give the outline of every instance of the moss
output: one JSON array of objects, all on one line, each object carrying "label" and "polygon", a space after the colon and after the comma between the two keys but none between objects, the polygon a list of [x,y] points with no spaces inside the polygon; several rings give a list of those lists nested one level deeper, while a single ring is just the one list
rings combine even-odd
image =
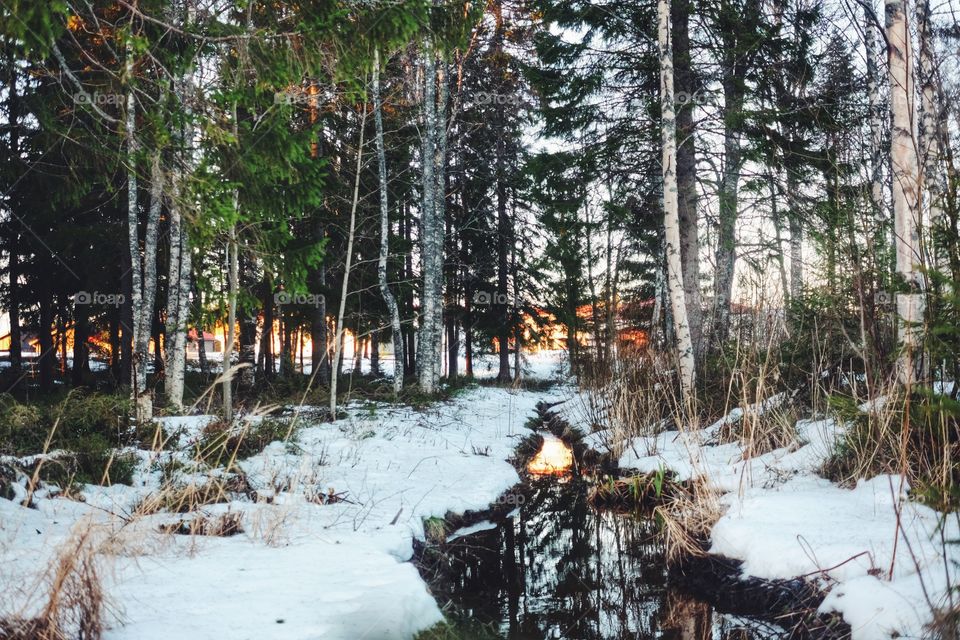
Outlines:
[{"label": "moss", "polygon": [[442,621],[420,632],[415,636],[413,640],[494,640],[502,638],[493,625],[483,625],[474,621],[453,619]]}]

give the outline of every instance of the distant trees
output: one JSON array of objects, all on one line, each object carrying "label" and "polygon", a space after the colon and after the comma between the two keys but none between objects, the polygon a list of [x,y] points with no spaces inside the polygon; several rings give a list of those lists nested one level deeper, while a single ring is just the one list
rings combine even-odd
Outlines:
[{"label": "distant trees", "polygon": [[[949,313],[945,282],[958,271],[955,150],[944,119],[955,83],[938,57],[956,31],[926,0],[917,3],[915,36],[907,2],[886,2],[886,70],[875,8],[868,1],[853,17],[801,0],[627,0],[610,13],[578,0],[498,1],[482,5],[422,0],[365,4],[243,3],[215,15],[183,0],[144,0],[132,3],[16,3],[0,29],[1,180],[2,306],[10,318],[10,367],[0,372],[3,388],[23,391],[25,376],[45,390],[104,381],[129,389],[144,420],[158,403],[181,409],[213,382],[211,365],[238,366],[218,390],[228,416],[239,398],[274,384],[323,386],[336,406],[340,375],[381,368],[378,346],[393,344],[395,393],[411,378],[430,394],[448,377],[472,375],[475,355],[498,350],[496,377],[504,384],[520,376],[520,348],[536,340],[548,314],[563,324],[574,370],[611,370],[625,336],[642,334],[655,348],[679,344],[682,387],[709,384],[709,368],[725,361],[741,333],[747,279],[779,323],[797,330],[820,308],[844,318],[829,341],[834,359],[860,362],[871,386],[889,371],[897,348],[888,292],[899,290],[899,325],[907,356],[928,347],[915,329]],[[226,341],[222,355],[199,350],[198,372],[186,366],[192,335],[202,347],[205,328]],[[23,339],[39,344],[39,358],[24,360]],[[918,357],[900,370],[925,374]],[[356,146],[366,122],[367,151]]]}]

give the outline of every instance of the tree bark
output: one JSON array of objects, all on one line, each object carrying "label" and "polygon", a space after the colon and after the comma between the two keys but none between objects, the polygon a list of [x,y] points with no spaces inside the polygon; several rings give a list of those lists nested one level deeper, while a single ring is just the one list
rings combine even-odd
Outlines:
[{"label": "tree bark", "polygon": [[331,420],[335,420],[337,415],[337,391],[344,331],[344,318],[346,302],[349,291],[349,278],[352,265],[353,246],[355,237],[356,213],[359,200],[359,188],[361,175],[365,128],[367,110],[363,104],[360,125],[359,141],[357,149],[356,171],[351,208],[344,270],[334,343],[334,351],[330,384],[329,411]]},{"label": "tree bark", "polygon": [[424,82],[422,148],[421,154],[422,168],[421,243],[422,284],[417,363],[419,385],[423,393],[433,394],[438,378],[437,366],[434,357],[435,334],[439,329],[436,324],[437,308],[441,303],[436,297],[438,279],[442,278],[442,273],[435,270],[438,232],[436,210],[437,198],[436,194],[437,186],[436,168],[437,140],[436,87],[437,77],[435,53],[431,39],[426,37],[423,46],[423,68]]},{"label": "tree bark", "polygon": [[389,251],[389,218],[388,187],[380,89],[379,66],[379,52],[375,48],[374,57],[374,67],[372,85],[376,133],[376,144],[378,160],[378,174],[380,197],[380,246],[377,271],[379,287],[390,316],[392,345],[395,361],[394,373],[393,388],[395,394],[400,394],[403,386],[403,343],[401,323],[398,305],[388,285],[387,271]]},{"label": "tree bark", "polygon": [[939,146],[939,127],[943,117],[940,108],[936,66],[933,53],[930,0],[919,0],[917,11],[917,26],[920,49],[921,108],[920,113],[920,153],[923,169],[923,193],[931,232],[931,240],[928,252],[931,258],[932,266],[945,274],[949,268],[946,251],[940,246],[943,239],[942,235],[947,229],[946,217],[943,210],[942,199],[946,191],[945,174],[941,167],[941,152]]},{"label": "tree bark", "polygon": [[893,175],[893,193],[897,272],[910,290],[897,296],[897,308],[899,320],[899,336],[902,348],[898,362],[898,378],[902,384],[908,385],[918,381],[918,369],[922,362],[920,325],[923,320],[923,279],[915,266],[921,262],[919,242],[920,206],[919,194],[920,178],[917,151],[913,58],[907,19],[906,0],[885,0],[890,91],[893,114],[891,145],[891,163]]},{"label": "tree bark", "polygon": [[693,388],[695,376],[693,347],[687,315],[680,248],[680,239],[678,193],[676,170],[676,123],[674,110],[673,70],[670,19],[670,0],[658,0],[658,16],[659,20],[658,39],[660,58],[662,141],[662,161],[664,221],[667,262],[667,282],[674,321],[681,385],[686,409],[691,411],[693,404]]},{"label": "tree bark", "polygon": [[[131,286],[130,293],[132,354],[130,360],[131,399],[136,408],[136,418],[138,422],[150,418],[142,413],[146,406],[141,399],[141,394],[145,393],[145,379],[140,374],[145,371],[147,354],[139,350],[142,345],[140,338],[140,310],[143,305],[143,274],[140,253],[138,224],[139,220],[138,197],[137,162],[139,146],[136,136],[136,105],[134,92],[131,87],[126,94],[125,130],[127,145],[127,220]],[[133,45],[129,40],[126,45],[125,66],[125,76],[128,83],[133,83]]]},{"label": "tree bark", "polygon": [[676,121],[678,142],[676,167],[678,192],[678,210],[680,229],[680,248],[686,304],[691,337],[695,355],[700,354],[702,337],[702,306],[700,288],[697,171],[695,148],[695,127],[693,116],[695,105],[694,96],[697,89],[691,62],[689,31],[690,0],[674,0],[672,4],[673,44],[676,95],[683,95],[684,99],[677,99]]}]

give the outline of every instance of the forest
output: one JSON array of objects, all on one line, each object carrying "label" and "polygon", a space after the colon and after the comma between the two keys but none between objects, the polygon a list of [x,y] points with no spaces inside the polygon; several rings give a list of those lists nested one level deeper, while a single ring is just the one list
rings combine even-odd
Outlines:
[{"label": "forest", "polygon": [[960,0],[0,0],[0,639],[77,640],[175,638],[433,639],[618,638],[960,638],[960,124]]}]

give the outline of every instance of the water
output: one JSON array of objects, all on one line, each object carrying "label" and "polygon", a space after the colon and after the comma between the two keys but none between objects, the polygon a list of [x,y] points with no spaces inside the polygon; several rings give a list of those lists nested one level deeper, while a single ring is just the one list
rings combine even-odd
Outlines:
[{"label": "water", "polygon": [[656,523],[652,518],[592,509],[586,502],[586,483],[569,478],[532,479],[519,508],[494,528],[465,535],[442,547],[428,549],[421,558],[421,568],[441,606],[447,605],[448,617],[491,632],[484,635],[478,631],[465,637],[497,637],[513,639],[560,638],[574,640],[645,638],[710,639],[761,639],[785,637],[785,631],[761,622],[716,613],[708,604],[668,587],[666,563]]}]

